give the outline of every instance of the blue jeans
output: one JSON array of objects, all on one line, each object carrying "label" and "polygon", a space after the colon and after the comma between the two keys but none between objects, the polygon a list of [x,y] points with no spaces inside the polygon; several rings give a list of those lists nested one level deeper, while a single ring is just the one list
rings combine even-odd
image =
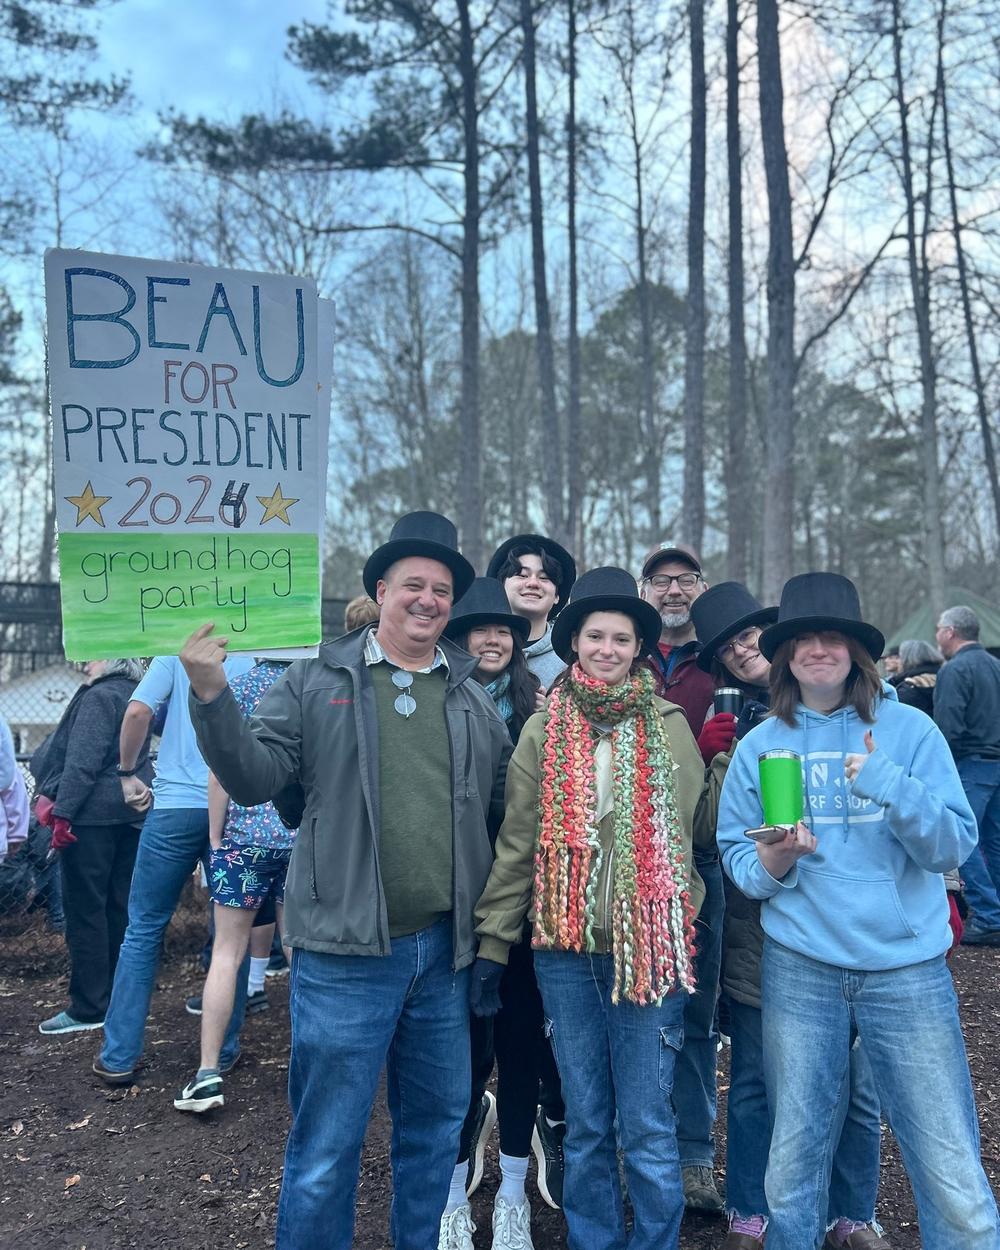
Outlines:
[{"label": "blue jeans", "polygon": [[[769,1214],[765,1192],[765,1176],[771,1132],[771,1122],[765,1081],[761,1010],[730,999],[729,1018],[731,1029],[731,1074],[727,1119],[726,1193],[729,1210],[743,1217]],[[880,1109],[870,1066],[859,1043],[851,1048],[849,1077],[839,1100],[833,1139],[836,1143],[831,1165],[826,1221],[828,1227],[841,1217],[870,1224],[874,1219],[879,1179],[880,1143]]]},{"label": "blue jeans", "polygon": [[387,1097],[392,1123],[391,1156],[394,1194],[389,1222],[396,1250],[424,1250],[437,1245],[440,1218],[445,1207],[470,1091],[468,969],[452,970],[452,919],[447,917],[413,935],[393,939],[388,957],[343,956],[298,949],[293,952],[290,992],[292,1042],[289,1075],[289,1097],[293,1120],[287,1144],[277,1220],[277,1250],[349,1250],[353,1243],[356,1192],[362,1146],[381,1071],[387,1068]]},{"label": "blue jeans", "polygon": [[[676,1057],[683,1040],[684,994],[671,994],[659,1007],[610,1002],[614,977],[612,956],[535,950],[534,964],[566,1107],[565,1167],[563,1202],[570,1250],[661,1250],[677,1247],[684,1206],[674,1118],[670,1103]],[[615,1136],[616,1114],[634,1223],[631,1240],[626,1240]]]},{"label": "blue jeans", "polygon": [[677,1058],[672,1099],[677,1122],[677,1141],[681,1166],[713,1166],[715,1159],[714,1127],[717,1107],[717,1047],[716,1012],[721,965],[725,902],[722,870],[718,856],[695,861],[706,888],[706,895],[695,925],[697,949],[694,965],[697,991],[686,997],[684,1016],[684,1044]]},{"label": "blue jeans", "polygon": [[[208,838],[208,815],[205,809],[159,809],[153,808],[143,826],[133,872],[128,907],[129,920],[116,968],[110,1001],[105,1017],[101,1061],[110,1071],[125,1072],[134,1069],[142,1055],[146,1022],[160,958],[163,935],[177,905],[183,886],[206,850]],[[235,1003],[220,1056],[220,1067],[229,1067],[239,1055],[239,1036],[245,1009],[249,952],[237,978]]]},{"label": "blue jeans", "polygon": [[965,887],[965,895],[972,913],[971,924],[975,930],[1000,930],[1000,762],[972,756],[957,760],[957,767],[967,798],[975,816],[979,832],[979,844],[960,870]]},{"label": "blue jeans", "polygon": [[821,963],[766,939],[763,966],[763,1037],[766,1075],[774,1120],[765,1186],[769,1209],[768,1250],[800,1250],[818,1243],[824,1228],[826,1174],[837,1129],[837,1106],[848,1070],[852,1033],[856,1030],[871,1067],[880,1101],[895,1135],[914,1194],[924,1250],[999,1250],[1000,1216],[981,1163],[977,1113],[952,981],[943,956],[892,971],[858,972]]}]

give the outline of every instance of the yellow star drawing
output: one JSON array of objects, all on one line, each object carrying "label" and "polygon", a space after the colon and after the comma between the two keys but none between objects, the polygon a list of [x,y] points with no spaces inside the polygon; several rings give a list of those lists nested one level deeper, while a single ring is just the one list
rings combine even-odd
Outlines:
[{"label": "yellow star drawing", "polygon": [[263,525],[273,518],[280,518],[286,525],[290,525],[287,508],[300,501],[296,498],[283,497],[280,482],[275,486],[274,493],[270,497],[262,496],[257,496],[258,501],[264,508],[264,514],[259,524]]},{"label": "yellow star drawing", "polygon": [[101,527],[105,526],[101,511],[102,506],[108,502],[111,497],[95,495],[91,482],[88,480],[85,488],[81,495],[73,497],[64,497],[67,501],[76,507],[78,511],[76,525],[79,526],[88,517],[96,521]]}]

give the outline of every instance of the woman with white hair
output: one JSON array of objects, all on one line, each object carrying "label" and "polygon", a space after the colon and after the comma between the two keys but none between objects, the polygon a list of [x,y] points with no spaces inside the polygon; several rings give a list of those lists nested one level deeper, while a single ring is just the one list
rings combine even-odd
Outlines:
[{"label": "woman with white hair", "polygon": [[[140,661],[133,659],[92,660],[84,667],[89,681],[75,693],[57,728],[31,762],[37,781],[36,816],[52,829],[52,848],[60,854],[67,941],[70,956],[69,1007],[38,1025],[44,1035],[60,1035],[102,1027],[126,924],[129,889],[144,815],[125,805],[117,772],[119,732],[128,702],[144,672]],[[140,756],[141,763],[136,775],[148,784],[152,777],[147,742]]]}]

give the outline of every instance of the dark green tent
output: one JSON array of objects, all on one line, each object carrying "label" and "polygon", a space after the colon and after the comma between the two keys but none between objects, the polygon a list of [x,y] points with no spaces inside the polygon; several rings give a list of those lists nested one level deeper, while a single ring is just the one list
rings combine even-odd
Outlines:
[{"label": "dark green tent", "polygon": [[[960,587],[952,586],[945,589],[945,603],[947,607],[962,605],[972,608],[979,618],[981,632],[980,641],[985,648],[1000,648],[1000,608],[974,592]],[[901,626],[887,640],[887,646],[898,646],[903,640],[920,639],[934,644],[936,621],[929,604],[925,602],[911,614]]]}]

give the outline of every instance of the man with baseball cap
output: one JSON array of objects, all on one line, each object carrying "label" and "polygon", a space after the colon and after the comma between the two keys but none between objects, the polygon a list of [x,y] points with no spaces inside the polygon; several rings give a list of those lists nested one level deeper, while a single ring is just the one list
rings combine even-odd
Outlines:
[{"label": "man with baseball cap", "polygon": [[689,545],[666,541],[651,548],[643,561],[640,580],[640,594],[660,613],[662,628],[658,650],[647,661],[656,681],[656,694],[683,708],[694,736],[698,737],[712,701],[714,688],[712,678],[695,664],[698,648],[695,630],[690,618],[690,605],[707,587],[699,557]]},{"label": "man with baseball cap", "polygon": [[318,658],[295,662],[264,696],[250,721],[245,721],[221,670],[226,644],[205,625],[188,640],[181,657],[191,681],[191,712],[202,753],[226,790],[243,806],[259,804],[300,786],[297,838],[289,864],[285,895],[286,943],[293,948],[289,1093],[292,1115],[277,1220],[277,1250],[351,1250],[355,1196],[364,1134],[383,1065],[392,1122],[393,1199],[389,1227],[396,1250],[424,1250],[436,1244],[470,1089],[468,982],[476,947],[472,912],[493,863],[489,830],[499,827],[510,742],[504,722],[487,690],[472,678],[478,661],[442,637],[453,603],[473,583],[474,571],[458,550],[455,526],[443,516],[420,511],[402,518],[365,565],[364,589],[380,606],[380,619],[320,647]]},{"label": "man with baseball cap", "polygon": [[[696,922],[696,974],[698,989],[685,1004],[684,1043],[675,1066],[673,1098],[686,1207],[716,1214],[725,1208],[713,1176],[715,1150],[714,1133],[717,1094],[715,1013],[721,969],[724,890],[718,852],[713,840],[712,845],[694,848],[695,865],[705,884],[706,896]],[[646,555],[641,569],[640,594],[661,616],[661,634],[658,648],[645,659],[656,680],[656,694],[683,708],[694,736],[698,738],[713,700],[713,677],[696,664],[699,647],[689,607],[707,588],[698,554],[689,545],[668,540],[655,545]]]}]

